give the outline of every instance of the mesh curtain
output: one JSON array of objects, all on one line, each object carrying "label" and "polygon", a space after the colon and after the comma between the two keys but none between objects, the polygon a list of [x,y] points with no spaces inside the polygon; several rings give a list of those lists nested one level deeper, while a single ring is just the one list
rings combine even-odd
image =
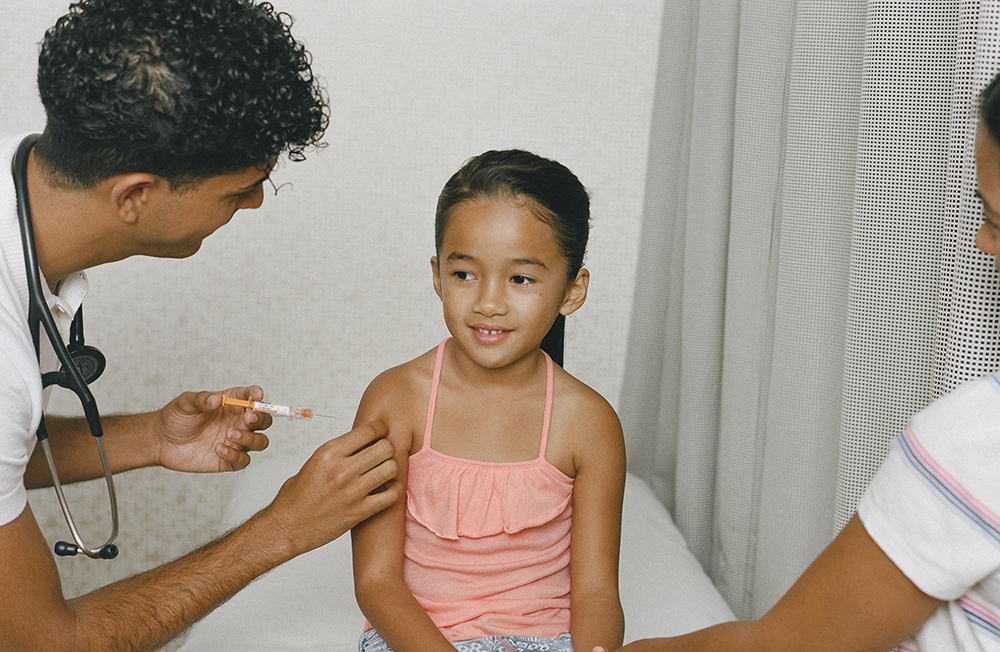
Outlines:
[{"label": "mesh curtain", "polygon": [[669,0],[665,6],[637,282],[621,408],[631,471],[647,480],[670,510],[688,543],[739,618],[758,617],[777,600],[852,514],[858,498],[908,416],[962,381],[1000,368],[1000,304],[992,261],[974,249],[973,237],[980,223],[972,153],[976,94],[1000,67],[1000,2],[899,2],[754,0],[740,2]]}]

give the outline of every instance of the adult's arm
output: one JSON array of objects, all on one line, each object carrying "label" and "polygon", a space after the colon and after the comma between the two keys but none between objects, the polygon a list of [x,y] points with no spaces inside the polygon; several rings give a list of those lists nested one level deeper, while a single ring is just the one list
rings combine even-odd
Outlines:
[{"label": "adult's arm", "polygon": [[[112,473],[149,466],[159,465],[173,470],[195,472],[217,472],[243,469],[250,463],[249,452],[262,451],[268,444],[268,438],[260,432],[272,423],[270,415],[222,405],[223,395],[234,398],[262,400],[264,392],[259,386],[230,388],[222,392],[185,392],[157,411],[143,414],[102,416],[103,440]],[[61,482],[68,483],[101,477],[103,470],[95,442],[85,419],[45,416],[49,443]],[[36,445],[25,472],[25,484],[28,489],[51,486],[51,476],[41,446]]]},{"label": "adult's arm", "polygon": [[836,538],[807,569],[780,601],[759,620],[727,623],[675,638],[641,640],[621,648],[626,652],[716,651],[743,650],[749,652],[794,652],[806,649],[817,652],[850,650],[858,652],[885,652],[914,633],[940,606],[941,601],[924,593],[906,577],[868,534],[856,514]]},{"label": "adult's arm", "polygon": [[401,489],[392,481],[396,471],[392,447],[385,439],[386,427],[368,423],[319,447],[294,477],[286,481],[272,503],[239,527],[214,542],[178,560],[69,601],[64,599],[54,560],[28,506],[18,518],[0,528],[0,604],[0,649],[26,652],[60,650],[115,652],[151,650],[160,646],[262,573],[292,558],[335,539],[357,523],[395,502]]}]

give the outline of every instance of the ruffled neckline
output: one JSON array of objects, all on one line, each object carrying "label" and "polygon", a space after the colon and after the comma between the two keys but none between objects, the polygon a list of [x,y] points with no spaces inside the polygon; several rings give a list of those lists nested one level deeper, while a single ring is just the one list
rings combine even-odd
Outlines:
[{"label": "ruffled neckline", "polygon": [[495,463],[455,458],[430,449],[424,449],[410,458],[410,468],[421,481],[407,484],[407,510],[413,519],[441,538],[455,540],[460,537],[481,538],[502,533],[512,534],[550,522],[570,507],[574,481],[544,459],[507,463]]}]

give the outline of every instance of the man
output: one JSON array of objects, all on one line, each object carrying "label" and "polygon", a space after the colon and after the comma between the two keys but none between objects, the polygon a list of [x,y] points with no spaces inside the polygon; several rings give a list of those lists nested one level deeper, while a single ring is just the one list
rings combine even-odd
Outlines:
[{"label": "man", "polygon": [[[288,18],[250,0],[83,0],[46,33],[40,52],[38,83],[47,118],[44,132],[27,155],[26,188],[44,294],[63,336],[86,291],[86,268],[136,255],[183,257],[197,252],[203,239],[230,220],[238,209],[260,207],[269,172],[282,152],[297,161],[321,140],[329,111],[310,69],[307,51],[291,37]],[[44,331],[36,354],[28,317],[28,288],[11,175],[0,187],[0,458],[0,650],[148,650],[158,647],[262,573],[295,556],[331,541],[365,518],[395,502],[401,489],[393,482],[396,469],[383,424],[368,424],[323,445],[281,489],[274,502],[231,533],[179,560],[70,601],[64,600],[54,560],[26,501],[26,489],[51,484],[51,475],[34,437],[46,405],[40,373],[58,367]],[[263,399],[260,387],[239,387],[220,392],[184,393],[156,412],[102,419],[109,466],[115,472],[150,465],[185,471],[241,470],[269,442],[261,431],[272,423],[269,416],[222,405],[223,397]],[[55,464],[63,483],[98,477],[103,473],[85,420],[45,417]],[[23,135],[0,135],[0,157],[11,162]]]}]

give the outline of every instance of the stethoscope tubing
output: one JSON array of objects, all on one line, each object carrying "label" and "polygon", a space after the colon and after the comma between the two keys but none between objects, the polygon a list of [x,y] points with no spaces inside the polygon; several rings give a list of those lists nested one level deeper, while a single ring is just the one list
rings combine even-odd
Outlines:
[{"label": "stethoscope tubing", "polygon": [[53,481],[53,485],[62,511],[75,543],[57,542],[55,552],[60,555],[71,555],[81,552],[92,558],[114,558],[119,550],[114,546],[119,530],[119,518],[115,487],[103,444],[103,431],[99,413],[94,397],[63,341],[44,297],[34,241],[27,186],[27,165],[29,152],[39,136],[33,133],[22,140],[15,155],[12,168],[29,292],[29,324],[36,352],[40,351],[40,334],[36,324],[42,324],[61,364],[60,371],[43,374],[43,386],[57,384],[76,393],[81,401],[88,425],[96,441],[109,494],[112,519],[112,532],[107,542],[99,548],[90,548],[85,545],[71,513],[52,456],[43,414],[36,435],[42,446]]}]

